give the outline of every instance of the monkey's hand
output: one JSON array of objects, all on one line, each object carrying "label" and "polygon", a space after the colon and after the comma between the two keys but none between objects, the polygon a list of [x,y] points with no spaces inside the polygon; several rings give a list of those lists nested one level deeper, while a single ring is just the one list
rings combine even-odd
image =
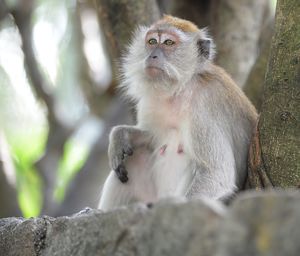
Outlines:
[{"label": "monkey's hand", "polygon": [[125,167],[125,162],[127,157],[132,155],[133,153],[133,148],[131,144],[131,140],[130,131],[127,127],[119,126],[113,128],[110,134],[110,138],[108,152],[109,162],[110,166],[116,173],[119,179],[122,183],[126,183],[128,180],[128,173]]}]

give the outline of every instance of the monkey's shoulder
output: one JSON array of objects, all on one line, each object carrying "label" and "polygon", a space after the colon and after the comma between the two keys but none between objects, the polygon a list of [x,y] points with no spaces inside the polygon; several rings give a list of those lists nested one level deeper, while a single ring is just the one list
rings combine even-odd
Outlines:
[{"label": "monkey's shoulder", "polygon": [[252,120],[256,120],[257,114],[255,107],[253,105],[242,90],[234,81],[228,73],[221,67],[214,64],[211,64],[208,69],[204,72],[198,74],[198,82],[203,89],[201,93],[200,89],[200,94],[206,91],[207,97],[209,101],[214,101],[218,106],[222,106],[230,109],[235,112],[241,112],[245,115]]},{"label": "monkey's shoulder", "polygon": [[211,86],[218,85],[218,86],[222,85],[223,87],[238,90],[239,88],[238,86],[231,77],[229,73],[228,73],[221,67],[217,65],[211,63],[204,71],[200,72],[197,74],[198,82],[205,85]]}]

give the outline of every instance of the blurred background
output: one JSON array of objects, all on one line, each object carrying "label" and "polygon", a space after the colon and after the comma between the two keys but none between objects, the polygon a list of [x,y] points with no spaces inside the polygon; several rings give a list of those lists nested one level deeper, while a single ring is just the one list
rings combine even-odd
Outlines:
[{"label": "blurred background", "polygon": [[96,207],[100,196],[101,186],[109,170],[107,160],[107,148],[109,131],[115,124],[134,123],[134,109],[121,99],[116,89],[119,58],[130,40],[131,33],[138,24],[150,24],[165,13],[191,20],[201,27],[207,26],[215,39],[217,47],[217,63],[226,69],[259,109],[261,102],[261,89],[263,84],[272,34],[276,0],[243,0],[239,1],[221,0],[160,0],[154,1],[112,0],[22,0],[0,0],[0,217],[17,216],[33,217],[43,214],[54,216],[71,214],[85,207]]}]

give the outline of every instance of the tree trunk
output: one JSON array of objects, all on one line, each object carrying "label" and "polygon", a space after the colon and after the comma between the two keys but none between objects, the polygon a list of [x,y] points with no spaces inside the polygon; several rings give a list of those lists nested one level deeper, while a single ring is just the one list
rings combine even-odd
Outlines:
[{"label": "tree trunk", "polygon": [[246,80],[257,57],[258,51],[258,46],[260,34],[260,28],[262,25],[264,20],[265,10],[270,7],[270,0],[264,0],[257,1],[249,0],[240,1],[224,0],[212,0],[211,13],[211,27],[215,40],[217,48],[217,57],[216,62],[228,71],[238,85],[243,88]]},{"label": "tree trunk", "polygon": [[[256,152],[257,154],[250,155],[250,175],[258,170],[263,171],[270,181],[273,186],[285,188],[292,187],[299,187],[300,183],[300,126],[299,122],[300,118],[300,44],[300,4],[299,0],[279,0],[277,4],[275,27],[275,34],[272,42],[268,70],[266,76],[264,91],[264,99],[260,118],[257,131],[255,137],[257,140],[256,147],[252,147],[250,152]],[[261,184],[249,184],[253,187],[264,187],[263,181]]]},{"label": "tree trunk", "polygon": [[259,45],[258,49],[259,55],[248,77],[244,87],[244,91],[247,96],[250,100],[255,106],[259,113],[261,109],[263,94],[263,86],[265,79],[266,70],[268,63],[271,44],[271,40],[274,33],[274,18],[272,13],[271,15],[271,8],[266,8],[266,13],[264,16],[264,22],[263,22],[260,34]]}]

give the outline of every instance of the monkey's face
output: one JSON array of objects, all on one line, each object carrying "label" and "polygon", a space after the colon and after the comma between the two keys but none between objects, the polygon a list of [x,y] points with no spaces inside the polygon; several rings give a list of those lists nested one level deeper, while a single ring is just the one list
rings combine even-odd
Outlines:
[{"label": "monkey's face", "polygon": [[122,82],[121,87],[126,89],[127,93],[135,99],[139,99],[147,95],[152,95],[153,92],[160,96],[162,92],[169,94],[173,94],[179,91],[185,87],[193,77],[197,77],[197,74],[206,67],[208,62],[213,58],[213,44],[205,30],[199,30],[196,26],[189,22],[176,18],[165,16],[162,20],[155,23],[150,27],[145,27],[141,26],[136,30],[132,41],[128,48],[127,52],[123,57],[121,73],[122,77]]},{"label": "monkey's face", "polygon": [[145,61],[145,71],[147,75],[151,78],[156,79],[160,79],[164,76],[171,75],[167,68],[170,57],[173,55],[181,42],[177,34],[171,31],[149,30],[146,35],[145,40],[145,46],[148,56]]},{"label": "monkey's face", "polygon": [[145,48],[146,56],[144,66],[144,72],[147,79],[154,82],[166,82],[173,85],[178,82],[182,82],[182,80],[194,72],[192,64],[197,61],[197,54],[190,54],[192,53],[196,53],[195,47],[193,47],[193,38],[189,37],[182,32],[175,29],[164,29],[150,28],[145,36]]}]

